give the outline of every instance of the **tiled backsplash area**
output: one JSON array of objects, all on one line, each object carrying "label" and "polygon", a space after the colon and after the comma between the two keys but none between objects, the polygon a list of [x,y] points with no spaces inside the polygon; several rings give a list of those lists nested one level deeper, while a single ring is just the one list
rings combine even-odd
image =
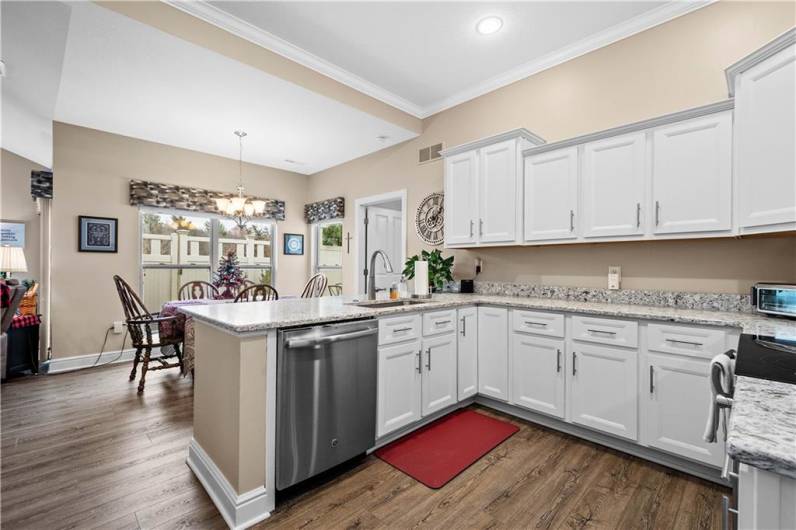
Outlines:
[{"label": "tiled backsplash area", "polygon": [[554,286],[488,281],[475,281],[475,292],[480,294],[543,298],[592,302],[669,307],[688,309],[749,312],[753,311],[750,294],[716,293],[699,293],[647,290],[611,290],[597,288]]}]

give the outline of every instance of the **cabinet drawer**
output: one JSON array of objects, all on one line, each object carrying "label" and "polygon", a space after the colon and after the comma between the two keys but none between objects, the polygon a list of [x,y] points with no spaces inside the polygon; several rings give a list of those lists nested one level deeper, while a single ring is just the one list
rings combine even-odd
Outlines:
[{"label": "cabinet drawer", "polygon": [[512,310],[512,326],[514,331],[532,333],[540,335],[563,338],[564,336],[564,316],[560,314],[533,311],[517,310]]},{"label": "cabinet drawer", "polygon": [[638,343],[638,326],[636,322],[583,316],[574,316],[572,319],[572,338],[575,340],[629,347],[637,347]]},{"label": "cabinet drawer", "polygon": [[423,336],[429,336],[455,331],[457,327],[456,322],[456,310],[443,310],[424,313],[422,317],[423,323]]},{"label": "cabinet drawer", "polygon": [[379,345],[391,344],[420,338],[421,334],[421,316],[417,314],[396,316],[379,319],[379,337],[378,341]]},{"label": "cabinet drawer", "polygon": [[725,330],[661,324],[648,324],[647,345],[649,350],[661,352],[709,358],[725,351],[726,334]]}]

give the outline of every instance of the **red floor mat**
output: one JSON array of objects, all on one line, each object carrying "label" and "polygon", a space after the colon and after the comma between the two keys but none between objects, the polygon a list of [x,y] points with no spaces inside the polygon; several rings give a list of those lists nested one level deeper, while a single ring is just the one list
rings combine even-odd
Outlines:
[{"label": "red floor mat", "polygon": [[471,410],[464,410],[453,413],[430,424],[376,451],[376,456],[427,486],[435,489],[440,488],[520,429],[510,423],[487,416]]}]

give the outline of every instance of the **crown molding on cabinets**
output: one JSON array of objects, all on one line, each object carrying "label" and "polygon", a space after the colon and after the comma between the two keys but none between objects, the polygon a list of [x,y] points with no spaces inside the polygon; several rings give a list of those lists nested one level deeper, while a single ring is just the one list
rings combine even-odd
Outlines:
[{"label": "crown molding on cabinets", "polygon": [[526,149],[522,152],[524,156],[534,155],[567,147],[583,144],[594,141],[648,129],[693,118],[695,118],[733,109],[735,104],[733,99],[723,101],[645,120],[571,138]]},{"label": "crown molding on cabinets", "polygon": [[783,50],[796,42],[796,27],[785,32],[768,43],[725,69],[725,74],[727,82],[729,97],[735,97],[735,80],[737,75],[756,65]]},{"label": "crown molding on cabinets", "polygon": [[545,144],[545,140],[541,137],[530,131],[524,128],[517,128],[473,141],[448,148],[439,152],[444,157],[445,157],[468,151],[474,150],[482,147],[503,141],[518,138],[522,138],[535,145],[540,145]]}]

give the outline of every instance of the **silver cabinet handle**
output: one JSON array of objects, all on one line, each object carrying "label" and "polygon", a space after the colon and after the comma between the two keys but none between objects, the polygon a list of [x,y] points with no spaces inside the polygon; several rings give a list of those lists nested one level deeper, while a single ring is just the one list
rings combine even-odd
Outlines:
[{"label": "silver cabinet handle", "polygon": [[460,319],[462,327],[461,332],[460,332],[463,337],[466,337],[466,317],[463,317]]},{"label": "silver cabinet handle", "polygon": [[654,394],[654,366],[650,364],[649,369],[649,390],[650,394]]},{"label": "silver cabinet handle", "polygon": [[690,341],[674,339],[667,338],[666,341],[678,344],[685,344],[695,346],[703,346],[703,343],[698,342],[694,341]]},{"label": "silver cabinet handle", "polygon": [[431,347],[430,347],[426,349],[427,357],[427,363],[426,367],[430,372],[431,368]]},{"label": "silver cabinet handle", "polygon": [[471,218],[469,226],[469,236],[472,237],[473,237],[474,233],[473,234],[474,226],[474,222]]},{"label": "silver cabinet handle", "polygon": [[637,203],[636,208],[636,214],[637,228],[641,227],[640,226],[641,216],[641,207],[640,203]]},{"label": "silver cabinet handle", "polygon": [[396,333],[401,332],[405,332],[410,331],[413,329],[410,327],[407,327],[403,328],[398,328],[394,329],[395,334]]},{"label": "silver cabinet handle", "polygon": [[557,354],[557,368],[556,372],[559,373],[561,372],[561,350],[559,349],[556,350]]},{"label": "silver cabinet handle", "polygon": [[438,326],[451,323],[451,320],[443,320],[441,321],[437,321],[436,320],[435,325]]},{"label": "silver cabinet handle", "polygon": [[524,321],[524,324],[529,326],[533,326],[546,327],[547,325],[547,323],[531,321]]},{"label": "silver cabinet handle", "polygon": [[482,236],[483,234],[483,219],[479,219],[479,236]]},{"label": "silver cabinet handle", "polygon": [[570,231],[573,232],[574,232],[574,214],[575,216],[574,210],[570,210]]},{"label": "silver cabinet handle", "polygon": [[416,369],[419,374],[423,373],[422,372],[422,359],[421,361],[422,353],[422,348],[416,353],[417,359],[417,364]]},{"label": "silver cabinet handle", "polygon": [[660,221],[660,205],[659,201],[655,201],[655,225],[658,226]]},{"label": "silver cabinet handle", "polygon": [[616,332],[603,330],[591,329],[587,329],[588,332],[595,333],[600,333],[609,335],[614,336],[617,334]]},{"label": "silver cabinet handle", "polygon": [[576,352],[573,352],[572,357],[572,374],[573,376],[576,375]]},{"label": "silver cabinet handle", "polygon": [[724,495],[722,497],[722,530],[730,530],[730,525],[729,521],[731,512],[737,517],[740,512],[736,509],[730,508],[730,500],[728,496]]}]

